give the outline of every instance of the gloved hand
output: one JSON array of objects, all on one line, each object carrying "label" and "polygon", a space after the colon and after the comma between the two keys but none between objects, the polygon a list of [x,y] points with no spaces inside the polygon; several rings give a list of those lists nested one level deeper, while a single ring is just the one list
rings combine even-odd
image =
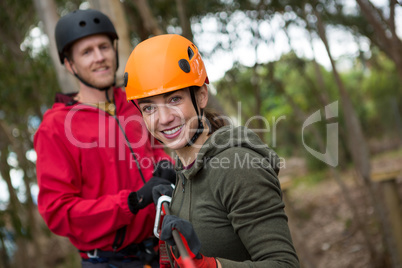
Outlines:
[{"label": "gloved hand", "polygon": [[161,196],[167,196],[172,197],[173,191],[173,187],[172,185],[168,185],[162,184],[164,185],[158,185],[154,187],[152,191],[153,199],[154,203],[157,204],[158,200]]},{"label": "gloved hand", "polygon": [[[193,260],[195,267],[200,268],[218,268],[217,263],[215,258],[203,256],[200,252],[201,244],[196,233],[195,232],[192,225],[189,221],[185,220],[173,215],[166,215],[163,220],[160,237],[160,239],[164,241],[171,246],[175,246],[176,244],[173,238],[172,232],[175,228],[179,232],[185,246],[189,251],[190,249],[189,255]],[[180,267],[181,265],[181,257],[177,258],[174,256]]]},{"label": "gloved hand", "polygon": [[161,161],[157,163],[154,169],[153,176],[155,176],[163,178],[168,180],[173,184],[175,184],[176,180],[176,171],[175,171],[173,163],[170,162],[166,160],[161,160]]},{"label": "gloved hand", "polygon": [[128,197],[128,205],[130,210],[133,214],[137,214],[139,210],[144,208],[148,205],[152,203],[153,200],[152,191],[153,188],[158,185],[171,185],[171,181],[168,180],[163,178],[154,176],[149,181],[145,183],[143,187],[136,192],[131,192]]},{"label": "gloved hand", "polygon": [[174,184],[176,180],[176,173],[174,167],[172,163],[166,160],[162,160],[156,164],[153,174],[153,177],[146,183],[144,185],[141,189],[136,192],[130,192],[128,199],[128,203],[130,211],[134,214],[138,213],[139,210],[145,207],[151,203],[153,199],[152,189],[156,186],[161,185],[167,185]]}]

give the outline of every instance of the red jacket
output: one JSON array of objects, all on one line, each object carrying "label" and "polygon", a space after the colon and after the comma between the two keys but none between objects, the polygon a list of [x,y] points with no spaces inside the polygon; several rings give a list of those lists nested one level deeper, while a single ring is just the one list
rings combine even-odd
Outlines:
[{"label": "red jacket", "polygon": [[[138,243],[151,236],[155,215],[155,208],[153,204],[141,210],[135,216],[130,212],[127,202],[129,193],[138,190],[144,185],[138,169],[123,133],[123,129],[137,158],[146,181],[151,178],[154,165],[162,159],[170,159],[164,151],[160,144],[156,142],[158,148],[151,147],[152,140],[144,124],[137,108],[126,100],[126,95],[122,89],[114,89],[114,97],[116,108],[115,117],[95,107],[74,102],[70,96],[64,95],[59,95],[59,101],[54,104],[52,108],[45,113],[43,120],[34,138],[34,147],[37,153],[37,175],[39,188],[38,209],[50,229],[56,234],[68,237],[73,244],[80,250],[88,250],[99,249],[112,252],[112,246],[118,229],[127,226],[126,234],[120,249],[132,243]],[[120,121],[120,128],[118,124],[116,118]]]}]

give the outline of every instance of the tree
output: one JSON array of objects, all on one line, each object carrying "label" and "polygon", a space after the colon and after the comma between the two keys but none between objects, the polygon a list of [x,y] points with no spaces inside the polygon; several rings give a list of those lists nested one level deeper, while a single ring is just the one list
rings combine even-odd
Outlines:
[{"label": "tree", "polygon": [[90,0],[89,2],[92,8],[99,10],[106,14],[111,20],[115,26],[117,33],[119,37],[118,46],[119,60],[119,68],[116,75],[116,80],[117,85],[123,85],[124,68],[132,50],[132,46],[129,39],[129,32],[125,13],[123,4],[118,0]]},{"label": "tree", "polygon": [[376,45],[394,62],[402,83],[402,39],[397,35],[395,23],[395,8],[398,4],[396,0],[390,0],[388,8],[389,17],[387,19],[384,14],[385,12],[379,8],[378,8],[368,0],[356,0],[362,14],[367,22],[364,28],[358,28],[359,33],[363,34],[371,40]]},{"label": "tree", "polygon": [[52,60],[62,92],[66,93],[75,92],[78,85],[76,80],[64,67],[60,62],[56,45],[54,29],[57,22],[59,18],[54,0],[34,0],[36,11],[42,21],[45,32],[47,34],[49,42],[49,49]]},{"label": "tree", "polygon": [[[14,234],[15,242],[19,249],[13,262],[28,267],[35,267],[42,266],[41,259],[31,258],[28,252],[34,256],[41,256],[41,247],[39,238],[41,228],[37,221],[38,214],[32,198],[31,187],[35,182],[35,167],[33,162],[27,158],[27,154],[32,148],[32,138],[35,122],[41,118],[42,114],[41,108],[42,104],[48,102],[58,87],[55,78],[55,74],[51,66],[50,58],[41,51],[35,51],[28,41],[30,37],[29,33],[38,23],[34,15],[34,7],[32,1],[2,1],[0,9],[2,25],[6,25],[9,21],[13,21],[13,27],[2,30],[0,35],[1,43],[0,67],[2,88],[0,102],[0,111],[2,115],[0,121],[0,170],[2,179],[6,181],[10,198],[9,202],[5,210],[0,213],[0,222],[11,228],[6,230]],[[23,184],[18,188],[12,184],[11,171],[20,171]]]}]

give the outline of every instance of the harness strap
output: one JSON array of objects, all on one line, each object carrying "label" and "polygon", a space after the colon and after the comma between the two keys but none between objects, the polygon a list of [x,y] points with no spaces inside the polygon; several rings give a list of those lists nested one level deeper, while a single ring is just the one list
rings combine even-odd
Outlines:
[{"label": "harness strap", "polygon": [[125,226],[117,230],[114,242],[112,248],[113,246],[113,251],[116,252],[119,247],[123,244],[126,232],[127,226]]},{"label": "harness strap", "polygon": [[139,257],[140,245],[141,244],[132,244],[127,247],[121,250],[116,252],[114,251],[105,251],[97,249],[88,251],[82,251],[80,250],[81,253],[83,253],[87,254],[89,258],[104,258],[119,259],[123,259],[129,257]]},{"label": "harness strap", "polygon": [[152,249],[158,244],[158,240],[155,238],[149,238],[140,243],[136,244],[131,244],[124,248],[118,251],[105,251],[97,249],[86,251],[79,250],[79,252],[87,255],[91,259],[117,259],[136,258],[140,259],[146,262],[151,262],[158,254]]}]

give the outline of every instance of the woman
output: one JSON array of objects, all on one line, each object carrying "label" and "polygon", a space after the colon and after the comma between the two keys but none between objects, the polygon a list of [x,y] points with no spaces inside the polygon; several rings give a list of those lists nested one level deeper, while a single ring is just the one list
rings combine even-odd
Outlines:
[{"label": "woman", "polygon": [[127,98],[137,105],[151,134],[169,148],[174,150],[178,156],[177,167],[177,179],[170,206],[172,216],[165,216],[162,228],[161,238],[171,244],[172,229],[177,229],[187,241],[197,267],[299,267],[298,259],[292,243],[282,200],[280,185],[277,177],[279,161],[277,155],[262,142],[255,133],[243,127],[224,126],[222,118],[204,110],[208,103],[207,75],[205,67],[197,48],[192,42],[179,35],[161,35],[149,39],[139,44],[132,53],[127,63],[125,77]]}]

